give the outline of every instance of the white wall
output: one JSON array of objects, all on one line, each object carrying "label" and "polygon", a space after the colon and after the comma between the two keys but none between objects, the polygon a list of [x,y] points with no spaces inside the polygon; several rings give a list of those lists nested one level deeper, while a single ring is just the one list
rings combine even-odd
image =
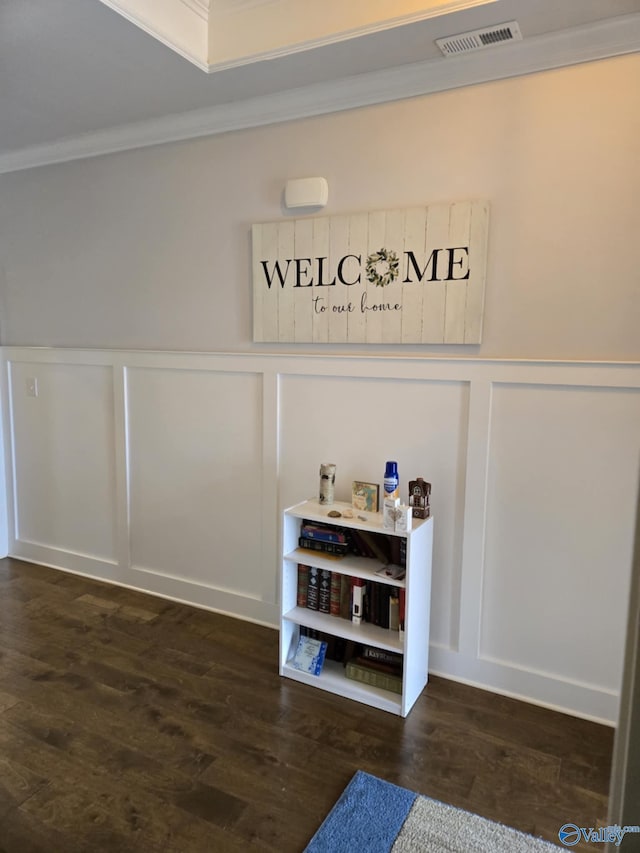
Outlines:
[{"label": "white wall", "polygon": [[[616,360],[637,359],[640,353],[637,304],[640,260],[640,163],[637,154],[640,111],[630,108],[640,90],[640,54],[316,118],[0,176],[0,262],[4,270],[1,341],[5,344],[202,351],[282,351],[282,347],[252,344],[250,224],[281,218],[281,194],[287,178],[322,174],[331,186],[327,214],[393,208],[472,198],[491,202],[484,337],[480,347],[361,346],[358,352],[457,354],[474,357]],[[346,346],[289,346],[287,352],[354,352]]]},{"label": "white wall", "polygon": [[[588,716],[613,721],[617,711],[640,441],[638,301],[640,163],[635,155],[640,119],[628,104],[640,85],[640,59],[632,56],[320,118],[0,176],[0,327],[7,368],[3,406],[7,439],[9,553],[273,624],[276,618],[279,514],[282,508],[316,492],[319,462],[338,463],[338,495],[346,497],[353,477],[379,481],[385,458],[398,458],[403,491],[409,478],[422,474],[434,484],[435,538],[431,663],[433,671]],[[323,173],[331,184],[328,214],[478,197],[491,202],[484,342],[478,347],[273,346],[252,344],[250,224],[283,216],[279,198],[287,178]],[[38,378],[38,398],[26,396],[26,379]]]}]

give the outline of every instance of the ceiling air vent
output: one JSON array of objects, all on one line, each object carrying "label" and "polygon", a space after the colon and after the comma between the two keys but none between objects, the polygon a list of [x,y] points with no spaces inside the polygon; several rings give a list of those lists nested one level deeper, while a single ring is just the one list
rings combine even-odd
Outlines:
[{"label": "ceiling air vent", "polygon": [[506,23],[467,32],[436,40],[437,45],[445,56],[453,56],[492,47],[503,43],[522,40],[522,35],[517,21],[512,21]]}]

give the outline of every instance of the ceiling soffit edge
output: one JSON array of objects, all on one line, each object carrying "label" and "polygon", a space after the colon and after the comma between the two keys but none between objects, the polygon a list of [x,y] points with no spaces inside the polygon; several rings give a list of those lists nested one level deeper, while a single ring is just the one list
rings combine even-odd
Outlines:
[{"label": "ceiling soffit edge", "polygon": [[[283,40],[274,35],[281,29],[275,26],[263,27],[259,21],[255,35],[251,32],[252,12],[258,7],[267,9],[274,22],[288,14],[287,5],[300,0],[251,0],[217,3],[213,0],[99,0],[105,5],[204,71],[211,73],[297,53],[445,15],[461,12],[477,6],[490,6],[496,0],[430,0],[427,7],[375,19],[321,34],[313,34],[312,25],[301,24],[298,15],[298,32]],[[246,46],[253,36],[260,43],[268,33],[275,43],[265,50],[247,50]],[[228,35],[239,31],[244,34],[241,39],[217,38],[219,31]],[[325,0],[304,0],[319,5]],[[405,0],[405,7],[416,4]]]},{"label": "ceiling soffit edge", "polygon": [[154,5],[150,14],[146,0],[99,0],[105,5],[155,39],[205,72],[209,72],[208,51],[209,16],[208,12],[209,0],[154,0]]},{"label": "ceiling soffit edge", "polygon": [[[382,32],[399,27],[421,22],[437,17],[443,17],[479,6],[489,6],[496,0],[450,0],[421,10],[374,21],[344,30],[332,32],[327,35],[307,38],[291,43],[286,43],[268,50],[259,51],[226,59],[215,61],[215,14],[210,21],[209,55],[210,60],[206,70],[210,73],[235,68],[261,61],[279,58]],[[258,3],[273,2],[273,0],[253,0],[252,5]]]}]

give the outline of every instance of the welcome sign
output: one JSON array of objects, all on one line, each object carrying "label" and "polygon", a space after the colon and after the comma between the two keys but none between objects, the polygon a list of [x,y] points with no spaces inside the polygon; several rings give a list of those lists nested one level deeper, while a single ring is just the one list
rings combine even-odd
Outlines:
[{"label": "welcome sign", "polygon": [[254,342],[327,343],[396,343],[475,344],[481,343],[488,228],[488,202],[469,201],[415,208],[281,221],[253,225]]}]

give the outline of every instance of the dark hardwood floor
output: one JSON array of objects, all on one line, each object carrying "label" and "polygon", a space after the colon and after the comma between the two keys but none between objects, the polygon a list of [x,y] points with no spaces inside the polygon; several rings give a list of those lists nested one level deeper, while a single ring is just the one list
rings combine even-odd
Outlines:
[{"label": "dark hardwood floor", "polygon": [[434,677],[406,720],[278,677],[277,631],[12,559],[0,560],[0,850],[9,853],[139,852],[231,853],[252,848],[276,853],[301,852],[357,769],[557,842],[559,827],[567,821],[583,826],[606,824],[612,729]]}]

